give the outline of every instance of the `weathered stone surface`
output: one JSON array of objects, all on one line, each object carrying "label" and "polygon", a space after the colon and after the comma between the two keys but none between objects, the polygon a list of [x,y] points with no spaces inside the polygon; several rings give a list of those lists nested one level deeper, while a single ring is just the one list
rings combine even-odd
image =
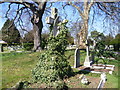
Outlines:
[{"label": "weathered stone surface", "polygon": [[77,47],[75,51],[74,62],[74,68],[76,68],[80,66],[80,51]]},{"label": "weathered stone surface", "polygon": [[86,56],[84,64],[85,67],[90,67],[91,62],[90,61],[90,56]]},{"label": "weathered stone surface", "polygon": [[87,52],[86,57],[84,62],[84,66],[89,67],[90,67],[91,61],[90,62],[91,58],[89,55],[89,43],[87,39],[86,41],[86,54]]}]

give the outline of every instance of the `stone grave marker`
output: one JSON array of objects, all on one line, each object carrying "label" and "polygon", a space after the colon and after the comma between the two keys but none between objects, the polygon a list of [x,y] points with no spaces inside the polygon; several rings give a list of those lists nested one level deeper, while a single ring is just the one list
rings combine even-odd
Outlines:
[{"label": "stone grave marker", "polygon": [[46,18],[46,23],[52,25],[53,25],[53,32],[52,30],[53,36],[56,36],[58,31],[58,25],[59,21],[58,10],[56,8],[52,8],[51,11],[51,16]]},{"label": "stone grave marker", "polygon": [[76,68],[80,66],[80,50],[77,48],[76,47],[74,58],[74,68]]},{"label": "stone grave marker", "polygon": [[92,52],[91,59],[92,63],[94,63],[95,62],[94,57],[95,59],[95,56]]},{"label": "stone grave marker", "polygon": [[86,49],[87,55],[84,62],[84,66],[86,67],[90,67],[91,61],[90,62],[89,50],[89,43],[87,39],[86,41],[86,47],[87,45]]}]

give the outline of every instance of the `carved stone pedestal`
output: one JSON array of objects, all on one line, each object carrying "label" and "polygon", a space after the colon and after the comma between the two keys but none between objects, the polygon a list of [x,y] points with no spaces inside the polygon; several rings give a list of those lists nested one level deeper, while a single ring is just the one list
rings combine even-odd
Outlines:
[{"label": "carved stone pedestal", "polygon": [[90,60],[90,56],[86,56],[84,64],[85,67],[90,67],[91,63]]}]

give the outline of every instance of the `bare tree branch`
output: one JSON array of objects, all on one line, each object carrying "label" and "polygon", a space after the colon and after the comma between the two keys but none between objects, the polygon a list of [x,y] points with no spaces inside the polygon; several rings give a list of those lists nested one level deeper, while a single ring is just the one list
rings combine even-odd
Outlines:
[{"label": "bare tree branch", "polygon": [[71,2],[69,2],[69,4],[76,8],[80,14],[81,17],[85,17],[84,16],[82,12],[79,7],[78,7]]}]

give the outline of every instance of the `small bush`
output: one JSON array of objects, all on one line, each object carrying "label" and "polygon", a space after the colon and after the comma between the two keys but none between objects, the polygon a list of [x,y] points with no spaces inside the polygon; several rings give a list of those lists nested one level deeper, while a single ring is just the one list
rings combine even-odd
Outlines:
[{"label": "small bush", "polygon": [[34,45],[33,43],[23,43],[24,50],[28,50],[26,51],[32,50],[32,49]]},{"label": "small bush", "polygon": [[[32,72],[34,80],[36,81],[34,82],[40,82],[48,84],[50,84],[54,82],[57,82],[63,79],[65,77],[63,76],[68,76],[72,74],[73,71],[72,70],[70,66],[64,53],[67,46],[67,39],[66,37],[68,32],[67,28],[63,25],[62,27],[63,27],[60,31],[60,33],[55,37],[52,35],[50,35],[50,37],[48,41],[48,46],[49,46],[48,50],[44,53],[40,54],[39,62],[38,62],[36,66],[33,70]],[[62,85],[59,87],[55,87],[58,88],[62,88],[62,86],[65,86],[61,83],[57,83]]]}]

